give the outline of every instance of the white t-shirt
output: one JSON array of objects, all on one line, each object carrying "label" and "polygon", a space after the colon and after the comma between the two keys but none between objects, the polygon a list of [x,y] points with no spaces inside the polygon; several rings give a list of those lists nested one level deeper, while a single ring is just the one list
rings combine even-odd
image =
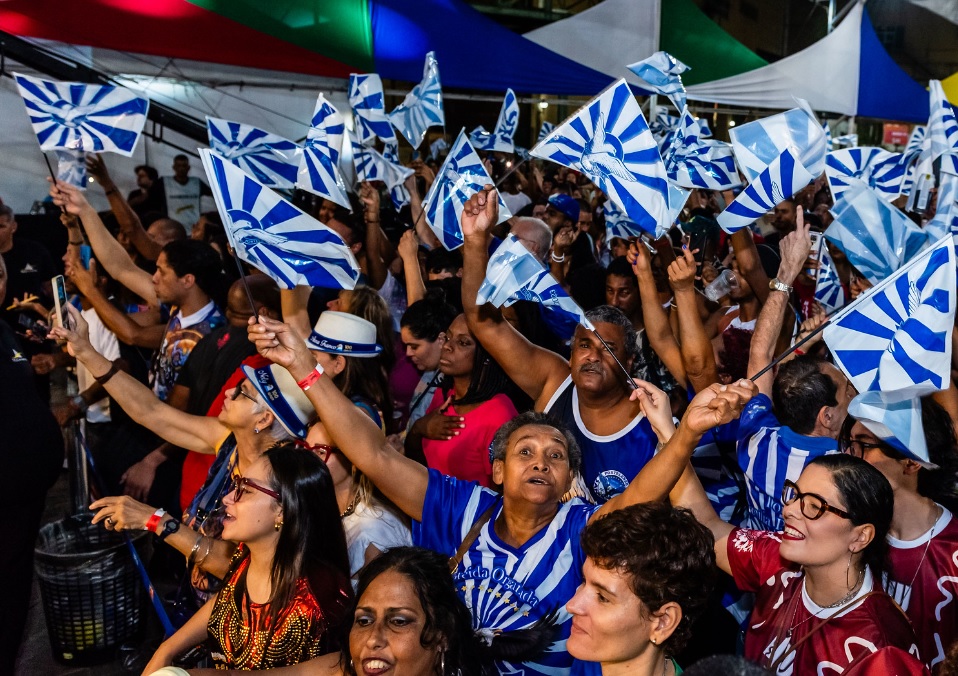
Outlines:
[{"label": "white t-shirt", "polygon": [[[346,538],[350,568],[350,573],[353,577],[365,565],[365,553],[368,546],[372,545],[381,551],[400,546],[412,546],[411,530],[391,511],[377,504],[370,505],[364,502],[356,505],[355,511],[342,519]],[[352,587],[356,588],[357,582],[354,578]]]},{"label": "white t-shirt", "polygon": [[[91,344],[96,351],[111,361],[119,359],[120,353],[119,345],[116,336],[103,323],[94,309],[81,310],[81,315],[89,326],[89,336]],[[102,423],[111,421],[109,405],[109,397],[105,398],[89,406],[86,415],[86,421],[92,423]],[[95,382],[94,377],[84,365],[78,361],[76,371],[79,391],[83,392]]]},{"label": "white t-shirt", "polygon": [[180,184],[172,177],[162,177],[166,200],[168,217],[182,223],[186,229],[188,235],[204,209],[203,198],[201,194],[201,180],[196,177],[188,177],[186,184]]},{"label": "white t-shirt", "polygon": [[531,198],[523,192],[519,192],[515,194],[501,192],[499,195],[512,214],[515,214],[523,208],[532,202]]}]

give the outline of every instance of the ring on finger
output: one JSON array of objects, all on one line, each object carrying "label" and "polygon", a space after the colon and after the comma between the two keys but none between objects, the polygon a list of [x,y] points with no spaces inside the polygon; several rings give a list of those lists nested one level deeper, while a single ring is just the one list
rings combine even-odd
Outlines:
[{"label": "ring on finger", "polygon": [[106,523],[110,526],[112,527],[115,523],[111,515],[106,518]]}]

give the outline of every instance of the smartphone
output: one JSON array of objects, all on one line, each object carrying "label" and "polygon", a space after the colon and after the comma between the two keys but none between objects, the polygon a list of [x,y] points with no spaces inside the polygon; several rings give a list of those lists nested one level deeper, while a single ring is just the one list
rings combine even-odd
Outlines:
[{"label": "smartphone", "polygon": [[[814,231],[810,231],[809,235],[811,241],[811,245],[808,257],[808,259],[818,262],[820,258],[821,249],[823,245],[823,236],[821,233]],[[812,266],[805,269],[806,274],[813,279],[817,279],[818,271],[817,267]]]},{"label": "smartphone", "polygon": [[88,270],[90,267],[90,262],[92,255],[92,248],[88,245],[80,245],[80,258],[83,268]]},{"label": "smartphone", "polygon": [[72,326],[68,309],[69,302],[65,285],[65,279],[63,275],[57,275],[52,280],[53,291],[55,308],[53,321],[55,326],[62,328],[71,328]]}]

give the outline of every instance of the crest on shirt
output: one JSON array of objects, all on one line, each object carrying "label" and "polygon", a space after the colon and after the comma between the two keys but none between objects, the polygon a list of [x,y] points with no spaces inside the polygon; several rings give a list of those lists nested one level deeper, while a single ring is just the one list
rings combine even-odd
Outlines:
[{"label": "crest on shirt", "polygon": [[593,485],[593,493],[597,499],[605,501],[623,492],[628,487],[629,482],[624,474],[616,470],[606,470],[598,474]]}]

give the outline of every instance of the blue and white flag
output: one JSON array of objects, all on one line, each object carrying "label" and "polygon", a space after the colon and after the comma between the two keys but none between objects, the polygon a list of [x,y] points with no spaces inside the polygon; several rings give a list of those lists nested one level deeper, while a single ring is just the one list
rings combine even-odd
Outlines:
[{"label": "blue and white flag", "polygon": [[510,306],[519,300],[537,302],[550,312],[582,325],[591,331],[594,327],[584,313],[543,265],[514,235],[510,234],[490,257],[485,278],[477,294],[476,305],[489,303],[496,307]]},{"label": "blue and white flag", "polygon": [[844,289],[830,254],[825,238],[820,238],[818,258],[819,266],[816,279],[816,286],[814,296],[816,301],[820,304],[828,315],[845,306],[846,301]]},{"label": "blue and white flag", "polygon": [[602,207],[605,222],[606,232],[606,242],[610,243],[613,238],[627,239],[640,237],[644,231],[637,225],[629,220],[627,215],[610,200],[607,200]]},{"label": "blue and white flag", "polygon": [[662,236],[675,225],[691,193],[691,189],[684,188],[669,180],[668,185],[669,219],[668,223],[657,236]]},{"label": "blue and white flag", "polygon": [[41,150],[69,150],[87,152],[114,152],[128,157],[132,155],[145,123],[150,102],[123,87],[47,80],[13,73]]},{"label": "blue and white flag", "polygon": [[395,209],[398,213],[405,206],[410,204],[411,198],[409,193],[405,186],[405,180],[415,172],[401,164],[398,149],[398,142],[384,144],[382,155],[384,159],[390,166],[395,168],[390,171],[398,175],[403,173],[403,183],[389,187],[389,193]]},{"label": "blue and white flag", "polygon": [[537,142],[540,142],[551,134],[555,127],[555,124],[554,124],[545,120],[542,124],[538,135]]},{"label": "blue and white flag", "polygon": [[955,316],[956,276],[954,242],[950,233],[880,283],[867,291],[832,319],[824,330],[823,337],[839,366],[859,392],[902,390],[922,386],[926,393],[946,389],[951,381],[951,336]]},{"label": "blue and white flag", "polygon": [[771,210],[777,205],[811,183],[814,178],[800,162],[791,148],[786,148],[771,164],[771,165],[749,184],[717,218],[719,224],[725,232],[732,233],[747,227]]},{"label": "blue and white flag", "polygon": [[927,388],[919,386],[891,392],[874,391],[864,392],[853,398],[848,407],[848,413],[860,422],[878,438],[906,456],[914,459],[930,470],[937,468],[930,460],[922,419],[921,397],[928,394]]},{"label": "blue and white flag", "polygon": [[660,152],[664,154],[666,149],[668,148],[681,120],[678,116],[669,115],[667,106],[656,106],[654,116],[649,126],[652,134],[659,146]]},{"label": "blue and white flag", "polygon": [[56,178],[58,182],[66,183],[74,186],[82,190],[87,190],[88,177],[86,167],[86,152],[82,151],[58,149],[54,151],[57,158],[57,173]]},{"label": "blue and white flag", "polygon": [[942,155],[948,153],[958,153],[958,122],[956,118],[954,109],[945,96],[943,89],[939,80],[929,80],[930,114],[928,125],[928,135],[930,139],[931,159],[936,160]]},{"label": "blue and white flag", "polygon": [[877,284],[888,277],[928,244],[928,236],[900,211],[891,205],[861,181],[849,179],[849,185],[838,202],[830,209],[835,221],[824,232],[825,237],[842,249],[852,265],[873,284]]},{"label": "blue and white flag", "polygon": [[906,159],[906,163],[910,163],[921,154],[925,142],[926,134],[926,127],[918,125],[913,129],[903,153]]},{"label": "blue and white flag", "polygon": [[645,88],[664,95],[668,96],[678,111],[683,111],[686,106],[686,91],[681,78],[681,74],[689,70],[688,66],[664,51],[658,51],[651,56],[626,67],[646,83]]},{"label": "blue and white flag", "polygon": [[391,161],[373,147],[362,146],[351,131],[347,131],[347,136],[351,144],[354,163],[358,181],[382,181],[391,190],[402,185],[406,178],[414,173],[412,169],[404,166],[398,162],[398,152],[396,140],[385,145],[387,149],[392,148],[396,162]]},{"label": "blue and white flag", "polygon": [[937,192],[937,199],[935,215],[924,227],[930,238],[937,240],[949,233],[958,235],[958,176],[942,172],[941,179]]},{"label": "blue and white flag", "polygon": [[825,172],[834,201],[838,201],[848,186],[847,179],[852,178],[861,180],[877,191],[879,195],[889,201],[896,199],[900,194],[902,182],[905,176],[905,166],[902,161],[904,155],[892,153],[878,147],[858,147],[827,152]]},{"label": "blue and white flag", "polygon": [[530,152],[532,156],[552,161],[581,172],[594,183],[641,228],[657,237],[670,227],[669,182],[657,145],[626,81],[621,79],[609,87],[554,130],[549,137],[535,146]]},{"label": "blue and white flag", "polygon": [[[464,241],[460,221],[463,208],[467,200],[486,186],[494,183],[482,163],[478,155],[469,142],[464,131],[461,131],[423,201],[424,216],[429,226],[446,249],[452,250],[462,245]],[[499,196],[498,223],[508,219],[512,214]]]},{"label": "blue and white flag", "polygon": [[207,128],[210,147],[223,157],[250,174],[266,186],[287,189],[295,187],[299,170],[299,160],[297,155],[302,149],[292,141],[250,125],[207,116]]},{"label": "blue and white flag", "polygon": [[347,188],[338,168],[345,128],[343,117],[320,92],[311,121],[305,145],[301,150],[296,187],[303,189],[330,200],[337,204],[351,210],[351,206],[347,193]]},{"label": "blue and white flag", "polygon": [[680,124],[663,156],[663,161],[669,178],[679,185],[688,188],[700,188],[712,190],[724,190],[741,185],[731,145],[717,141],[700,138],[701,128],[699,121],[694,118],[686,108],[683,112]]},{"label": "blue and white flag", "polygon": [[422,80],[406,96],[403,102],[387,115],[394,128],[400,132],[415,149],[421,145],[429,127],[445,125],[442,93],[438,65],[434,52],[430,51],[426,54]]},{"label": "blue and white flag", "polygon": [[438,159],[440,154],[448,150],[450,146],[444,137],[440,137],[431,143],[429,147],[430,152],[429,157],[434,159]]},{"label": "blue and white flag", "polygon": [[730,135],[736,160],[748,179],[752,181],[760,174],[787,148],[791,148],[802,165],[813,178],[820,176],[824,170],[827,147],[824,130],[805,100],[798,99],[799,107],[779,114],[757,120],[731,129]]},{"label": "blue and white flag", "polygon": [[846,148],[854,148],[858,146],[858,137],[857,133],[841,135],[832,139],[830,147],[832,150],[836,150]]},{"label": "blue and white flag", "polygon": [[377,137],[385,141],[395,140],[395,134],[384,108],[384,97],[381,79],[378,74],[350,74],[348,100],[354,115],[355,129],[358,139],[362,145],[369,146],[373,144]]},{"label": "blue and white flag", "polygon": [[823,121],[821,124],[825,135],[826,145],[827,150],[834,150],[836,149],[833,145],[831,130],[829,125],[827,121]]},{"label": "blue and white flag", "polygon": [[358,264],[348,246],[336,232],[303,212],[263,185],[237,166],[210,149],[200,149],[200,156],[207,174],[216,204],[231,245],[239,258],[254,266],[272,278],[283,288],[290,289],[299,285],[351,289],[355,287],[360,273]]},{"label": "blue and white flag", "polygon": [[519,110],[517,98],[511,87],[506,93],[494,131],[490,133],[481,126],[477,127],[469,136],[469,140],[477,150],[505,152],[510,153],[514,152],[514,136],[518,126]]}]

